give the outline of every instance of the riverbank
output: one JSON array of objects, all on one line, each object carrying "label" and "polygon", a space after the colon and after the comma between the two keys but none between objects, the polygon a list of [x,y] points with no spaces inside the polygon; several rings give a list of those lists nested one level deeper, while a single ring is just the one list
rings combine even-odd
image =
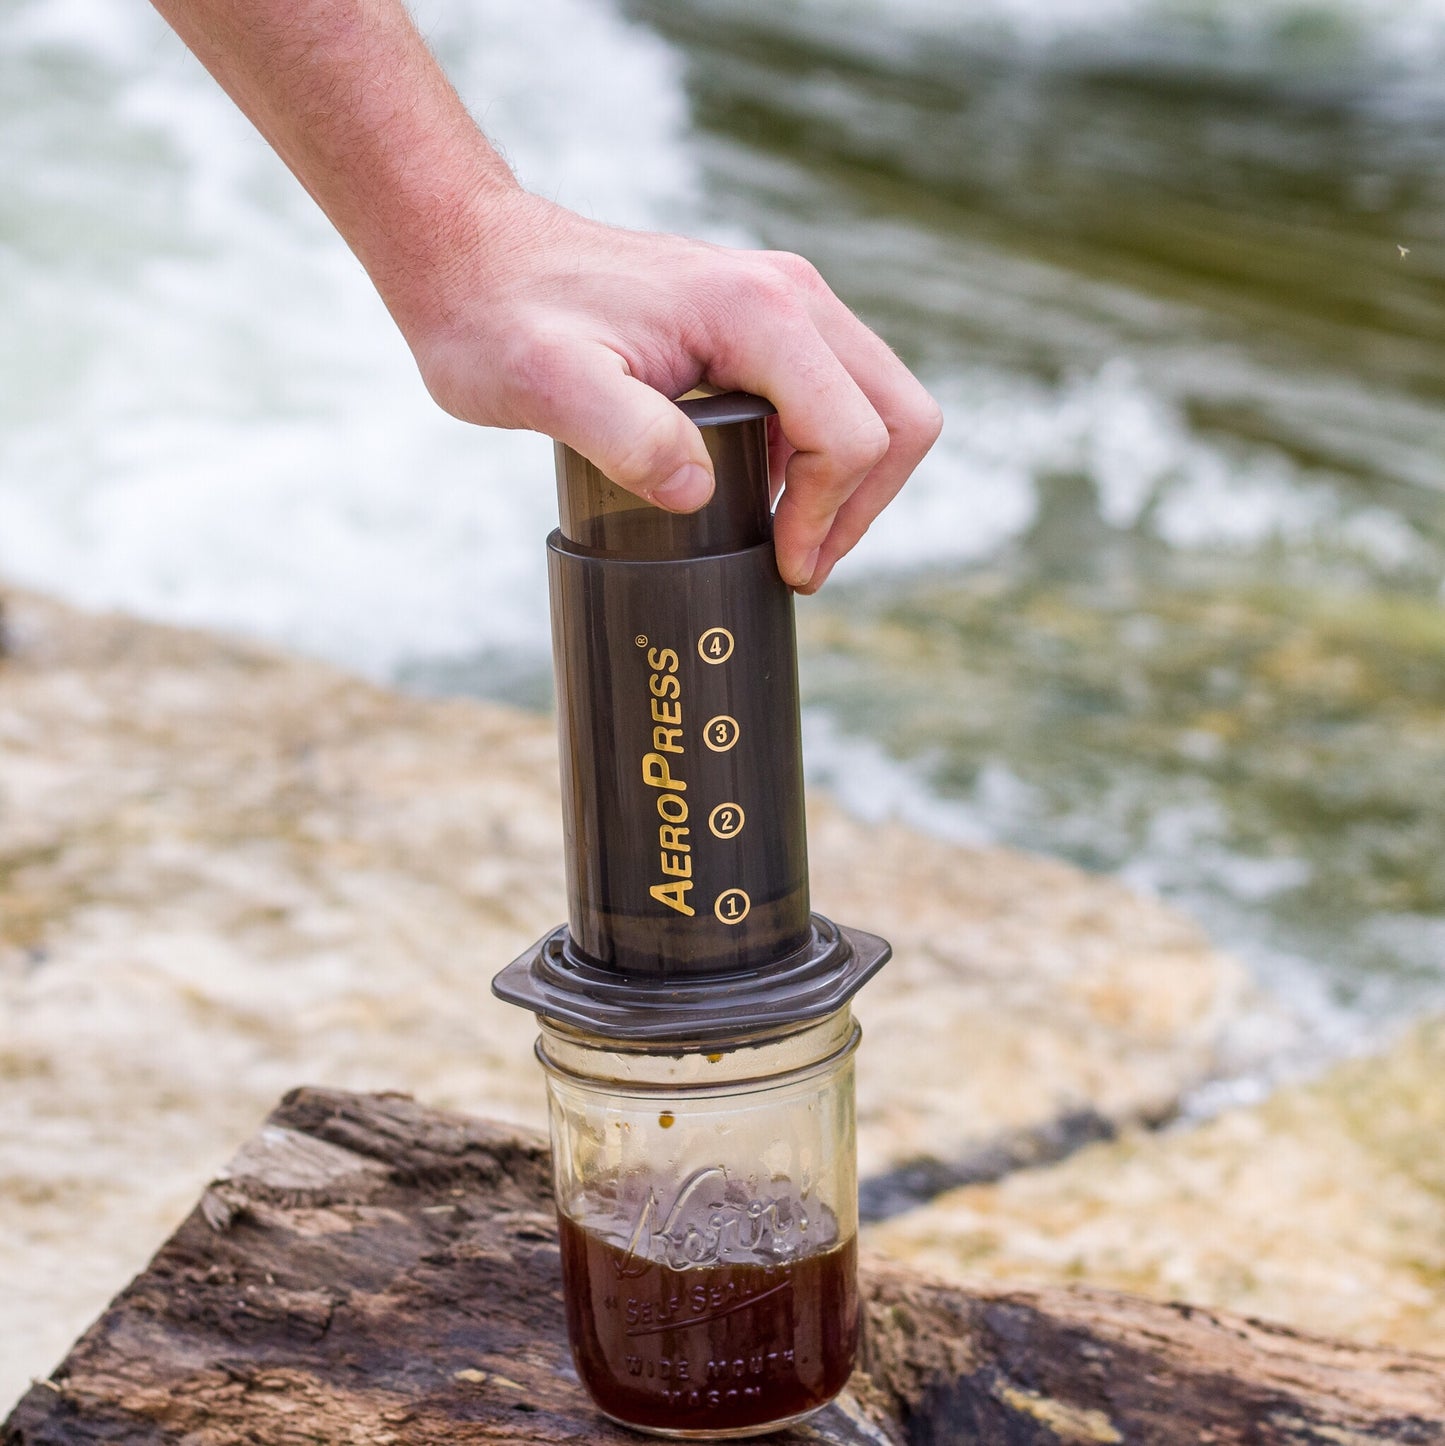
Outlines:
[{"label": "riverbank", "polygon": [[[380,689],[330,667],[209,635],[74,611],[30,593],[7,592],[0,678],[0,1070],[9,1107],[0,1126],[0,1205],[15,1227],[0,1239],[0,1402],[45,1370],[165,1235],[204,1183],[284,1091],[299,1082],[414,1092],[428,1102],[538,1125],[543,1116],[530,1021],[490,997],[491,974],[565,915],[554,736],[547,719],[489,704],[416,699]],[[1096,1135],[1152,1128],[1204,1083],[1259,1064],[1290,1026],[1189,921],[1107,879],[1009,851],[951,846],[896,825],[862,825],[818,797],[810,809],[810,851],[817,908],[891,937],[897,957],[858,1003],[867,1040],[859,1071],[860,1166],[866,1179],[965,1176],[992,1153],[1016,1164],[1085,1121]]]},{"label": "riverbank", "polygon": [[868,1245],[918,1266],[972,1284],[1082,1281],[1161,1300],[1228,1309],[1318,1334],[1439,1354],[1445,1350],[1445,1101],[1439,1084],[1445,1065],[1445,1020],[1422,1022],[1383,1056],[1345,1062],[1314,1082],[1290,1085],[1255,1107],[1227,1111],[1200,1127],[1158,1134],[1129,1130],[1120,1139],[1083,1150],[1058,1166],[1012,1175],[998,1184],[958,1190],[870,1232]]}]

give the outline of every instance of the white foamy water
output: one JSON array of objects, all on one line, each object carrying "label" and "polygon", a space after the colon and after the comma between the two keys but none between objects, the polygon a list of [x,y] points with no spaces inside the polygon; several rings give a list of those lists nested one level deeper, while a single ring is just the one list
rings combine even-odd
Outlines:
[{"label": "white foamy water", "polygon": [[[1345,1008],[1333,998],[1314,960],[1261,940],[1257,921],[1237,900],[1257,900],[1298,885],[1308,867],[1298,860],[1260,860],[1232,849],[1217,811],[1207,802],[1162,808],[1145,847],[1119,870],[1119,876],[1141,895],[1168,898],[1197,917],[1209,917],[1211,937],[1244,960],[1277,1000],[1288,1000],[1287,1012],[1268,1003],[1239,1023],[1238,1063],[1221,1061],[1221,1075],[1187,1097],[1185,1114],[1203,1119],[1228,1105],[1256,1100],[1277,1082],[1318,1068],[1320,1060],[1360,1051],[1388,1037],[1397,1022],[1381,1030],[1374,1010]],[[1003,763],[992,762],[981,768],[969,798],[941,797],[929,778],[931,758],[898,761],[872,741],[841,730],[826,712],[806,709],[802,725],[811,781],[827,789],[851,814],[873,825],[897,822],[951,842],[971,846],[1004,846],[1037,809],[1036,790]],[[1092,821],[1079,817],[1063,821],[1064,831],[1090,829]],[[1415,924],[1440,936],[1445,928],[1434,919]]]},{"label": "white foamy water", "polygon": [[[1382,76],[1396,53],[1425,56],[1445,30],[1445,0],[1173,4],[1173,0],[981,0],[975,5],[873,0],[697,0],[704,19],[853,39],[885,71],[891,56],[943,96],[934,109],[893,105],[895,76],[849,85],[820,48],[783,121],[885,138],[879,193],[833,173],[854,151],[771,141],[753,111],[778,83],[769,70],[723,94],[743,118],[738,136],[690,115],[700,70],[735,64],[727,50],[682,50],[603,0],[545,0],[515,11],[429,0],[418,18],[466,99],[536,190],[617,223],[739,235],[787,211],[786,243],[820,256],[859,303],[897,320],[948,415],[942,442],[838,574],[901,587],[911,572],[1002,561],[1002,571],[1131,538],[1176,557],[1232,553],[1264,578],[1318,563],[1357,578],[1439,579],[1439,397],[1414,378],[1434,368],[1430,166],[1400,173],[1425,200],[1409,263],[1384,236],[1347,250],[1333,277],[1386,268],[1401,287],[1361,291],[1317,339],[1311,301],[1229,322],[1233,303],[1280,284],[1294,236],[1332,235],[1328,198],[1295,233],[1279,218],[1213,240],[1264,260],[1213,290],[1196,285],[1188,248],[1143,253],[1136,272],[1110,265],[1154,219],[1142,208],[1099,242],[1084,204],[1078,229],[1040,238],[1028,209],[990,208],[997,178],[947,161],[1010,131],[996,116],[931,147],[931,131],[980,97],[948,83],[949,43],[1005,46],[1041,63],[997,68],[1024,125],[1004,161],[1009,199],[1070,154],[1079,112],[1031,109],[1052,66],[1138,56],[1144,44],[1226,70],[1239,55],[1287,85],[1302,54]],[[556,518],[547,442],[458,424],[430,403],[401,341],[351,255],[249,125],[149,9],[90,0],[0,0],[0,113],[8,170],[0,196],[0,572],[80,602],[254,634],[383,676],[517,694],[545,673],[548,648],[543,540]],[[810,750],[813,772],[865,816],[891,798],[911,823],[954,837],[990,836],[1068,852],[1099,820],[1048,816],[1049,759],[1020,759],[1004,722],[967,759],[979,779],[966,815],[932,796],[927,758],[880,771],[873,741],[835,737]],[[1162,815],[1110,862],[1243,938],[1295,876],[1260,871],[1216,820],[1208,849]],[[1113,145],[1127,162],[1142,132],[1100,125],[1081,185],[1110,205]],[[1198,195],[1253,156],[1289,150],[1299,137],[1264,120],[1267,144],[1196,157]],[[1385,941],[1425,973],[1426,934],[1402,928]],[[1233,117],[1231,93],[1182,137],[1206,139]],[[1039,215],[1076,204],[1069,186],[1039,184]],[[1341,179],[1310,164],[1296,175],[1311,186]],[[1159,800],[1140,796],[1138,817],[1153,821]],[[1332,138],[1302,132],[1309,156]],[[911,165],[936,148],[941,169]]]},{"label": "white foamy water", "polygon": [[[542,540],[554,519],[549,446],[539,438],[469,428],[442,415],[425,395],[406,350],[353,258],[250,127],[150,11],[83,0],[36,0],[10,6],[0,33],[0,66],[11,76],[0,99],[19,156],[0,249],[0,313],[6,320],[0,394],[0,571],[80,601],[257,633],[382,674],[411,651],[452,652],[484,643],[544,647]],[[544,0],[501,16],[480,6],[426,6],[418,17],[474,111],[487,119],[528,184],[585,212],[628,225],[671,225],[692,214],[696,175],[682,139],[687,118],[674,54],[658,40],[586,0]]]},{"label": "white foamy water", "polygon": [[906,568],[928,563],[986,558],[1023,533],[1037,516],[1037,478],[1052,475],[1083,475],[1094,481],[1101,518],[1112,528],[1131,529],[1151,503],[1161,502],[1155,524],[1163,537],[1180,545],[1252,545],[1271,538],[1292,539],[1341,522],[1344,514],[1335,494],[1308,483],[1284,457],[1268,449],[1230,451],[1197,438],[1176,403],[1148,386],[1134,365],[1122,357],[1090,372],[1076,372],[1052,385],[994,372],[967,370],[934,383],[949,420],[944,437],[909,485],[905,502],[879,517],[855,566]]},{"label": "white foamy water", "polygon": [[[0,33],[3,111],[16,159],[0,256],[0,313],[7,319],[0,380],[0,571],[80,601],[258,634],[383,675],[409,656],[441,657],[487,649],[546,650],[542,541],[553,520],[549,455],[540,439],[468,428],[441,415],[424,393],[404,347],[351,256],[249,126],[150,11],[87,0],[11,0]],[[951,418],[944,441],[850,565],[860,569],[986,558],[1031,524],[1039,473],[1078,468],[1095,478],[1105,519],[1128,527],[1166,478],[1183,500],[1161,514],[1164,530],[1196,544],[1212,530],[1244,543],[1313,525],[1329,500],[1311,494],[1267,448],[1242,458],[1199,440],[1151,382],[1122,362],[1052,384],[969,365],[931,378]],[[418,17],[460,89],[535,189],[617,223],[706,228],[726,206],[704,209],[678,55],[656,36],[590,0],[546,0],[514,11],[432,3]],[[1152,1],[994,0],[978,8],[912,1],[885,14],[918,27],[992,24],[1040,44],[1088,31],[1127,35]],[[1445,20],[1445,6],[1414,0],[1381,33]],[[860,8],[848,0],[810,0],[813,12],[841,20]],[[1240,4],[1213,12],[1230,27],[1258,9]]]},{"label": "white foamy water", "polygon": [[[1128,62],[1177,63],[1194,72],[1249,73],[1296,78],[1362,66],[1380,66],[1403,78],[1429,76],[1445,54],[1445,4],[1440,0],[1204,0],[1184,5],[1175,0],[887,0],[798,0],[773,22],[827,33],[846,44],[850,32],[872,35],[881,15],[895,32],[982,45],[1004,45],[1057,61],[1109,59]],[[723,13],[753,13],[749,0],[714,0],[710,8]]]}]

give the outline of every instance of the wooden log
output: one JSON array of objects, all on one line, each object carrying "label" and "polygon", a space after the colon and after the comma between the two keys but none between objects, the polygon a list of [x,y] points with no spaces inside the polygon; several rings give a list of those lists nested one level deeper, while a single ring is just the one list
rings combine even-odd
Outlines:
[{"label": "wooden log", "polygon": [[[482,1121],[426,1109],[403,1097],[305,1089],[290,1094],[136,1281],[114,1301],[48,1381],[35,1384],[0,1430],[4,1446],[84,1446],[91,1444],[430,1446],[445,1442],[637,1442],[595,1414],[578,1384],[566,1347],[545,1141]],[[876,1264],[865,1271],[865,1363],[839,1400],[806,1424],[769,1440],[863,1446],[958,1443],[1288,1443],[1292,1446],[1445,1443],[1445,1359],[1318,1340],[1267,1324],[1090,1290],[966,1291]]]}]

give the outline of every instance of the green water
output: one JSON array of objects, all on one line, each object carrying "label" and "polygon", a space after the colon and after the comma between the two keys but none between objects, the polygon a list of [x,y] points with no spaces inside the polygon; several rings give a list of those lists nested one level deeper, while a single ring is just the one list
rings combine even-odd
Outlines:
[{"label": "green water", "polygon": [[[1445,0],[639,0],[619,0],[631,23],[585,0],[574,11],[438,6],[428,26],[467,98],[539,188],[618,219],[661,218],[804,252],[929,380],[949,419],[935,454],[821,596],[799,606],[811,769],[856,805],[1114,870],[1188,908],[1328,1030],[1383,1022],[1445,1001],[1442,637],[1445,500]],[[546,446],[453,425],[435,411],[354,262],[258,140],[150,13],[88,0],[0,0],[0,119],[16,165],[0,213],[0,572],[75,599],[254,633],[421,687],[486,693],[544,707],[548,691],[541,539],[553,520]]]},{"label": "green water", "polygon": [[[987,835],[1114,871],[1181,902],[1285,991],[1311,992],[1356,1020],[1381,1021],[1440,1001],[1445,974],[1445,504],[1445,107],[1363,60],[1350,23],[1320,15],[1278,29],[1268,56],[1222,57],[1194,34],[1179,55],[1048,54],[903,30],[881,15],[836,37],[791,7],[633,3],[633,13],[684,47],[717,213],[811,258],[934,384],[949,409],[962,532],[969,530],[967,491],[1015,451],[1032,490],[1032,520],[1000,546],[940,559],[921,527],[919,566],[861,566],[803,609],[805,700],[846,735],[871,740]],[[1108,396],[1118,376],[1147,424],[1069,446],[1040,443],[1027,399]],[[1002,408],[1014,433],[977,444]]]}]

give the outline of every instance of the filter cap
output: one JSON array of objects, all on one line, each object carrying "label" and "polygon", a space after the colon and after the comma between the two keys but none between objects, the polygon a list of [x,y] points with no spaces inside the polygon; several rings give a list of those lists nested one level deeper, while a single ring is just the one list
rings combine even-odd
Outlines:
[{"label": "filter cap", "polygon": [[891,945],[876,935],[836,925],[814,913],[808,942],[795,952],[754,970],[666,980],[631,977],[593,966],[575,950],[567,926],[558,927],[504,969],[492,982],[495,994],[547,1019],[627,1044],[712,1044],[789,1030],[821,1018],[844,1006],[891,957]]}]

